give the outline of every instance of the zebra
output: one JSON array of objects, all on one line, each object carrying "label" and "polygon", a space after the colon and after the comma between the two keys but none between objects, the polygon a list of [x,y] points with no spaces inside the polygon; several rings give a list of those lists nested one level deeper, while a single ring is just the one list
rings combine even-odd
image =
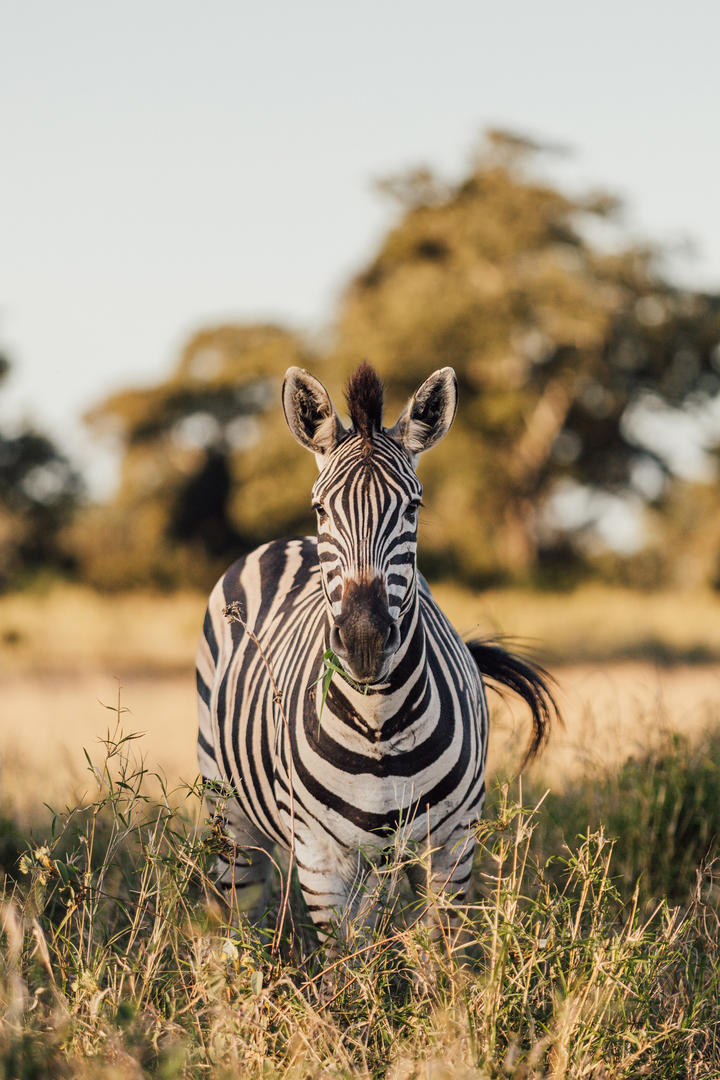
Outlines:
[{"label": "zebra", "polygon": [[402,835],[403,849],[417,854],[407,862],[408,878],[430,913],[450,899],[461,903],[469,887],[474,849],[473,830],[484,808],[488,718],[483,675],[516,690],[532,709],[533,733],[528,758],[544,743],[555,705],[543,671],[490,643],[462,640],[437,605],[416,565],[418,515],[424,489],[416,473],[417,458],[444,438],[454,419],[458,384],[452,367],[440,368],[421,384],[392,428],[383,428],[383,385],[373,369],[364,363],[350,379],[346,393],[351,426],[344,427],[323,384],[303,368],[288,368],[281,398],[290,433],[315,456],[319,472],[311,494],[318,535],[270,541],[234,563],[211,591],[196,663],[199,710],[198,758],[211,811],[220,805],[232,850],[218,855],[217,883],[238,902],[250,887],[269,885],[275,844],[291,852],[302,894],[321,939],[356,919],[370,927],[378,917],[377,888],[390,850]]}]

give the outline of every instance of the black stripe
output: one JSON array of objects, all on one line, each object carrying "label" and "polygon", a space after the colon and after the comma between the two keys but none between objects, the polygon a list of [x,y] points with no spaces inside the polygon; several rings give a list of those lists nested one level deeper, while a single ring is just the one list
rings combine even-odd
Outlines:
[{"label": "black stripe", "polygon": [[200,729],[198,732],[198,744],[205,754],[212,758],[214,761],[215,757],[215,752],[214,748],[205,738],[203,733]]},{"label": "black stripe", "polygon": [[[456,790],[467,770],[469,762],[471,737],[469,724],[464,724],[460,752],[452,768],[429,791],[420,793],[407,808],[398,807],[384,813],[363,810],[349,803],[328,789],[309,771],[300,754],[295,730],[292,726],[290,733],[294,766],[297,775],[310,794],[323,805],[333,810],[364,831],[383,836],[395,831],[403,821],[413,820],[417,814],[440,803]],[[452,812],[458,812],[456,806]],[[307,730],[307,717],[305,721]]]},{"label": "black stripe", "polygon": [[204,636],[208,644],[214,663],[217,663],[219,651],[210,613],[209,608],[205,614],[203,629]]},{"label": "black stripe", "polygon": [[211,692],[201,675],[199,670],[196,670],[196,685],[198,693],[205,705],[210,706]]}]

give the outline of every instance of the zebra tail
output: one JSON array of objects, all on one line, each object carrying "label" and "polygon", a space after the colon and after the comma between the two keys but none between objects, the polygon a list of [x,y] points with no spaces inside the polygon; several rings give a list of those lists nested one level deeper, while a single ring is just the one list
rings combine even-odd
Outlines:
[{"label": "zebra tail", "polygon": [[484,680],[497,684],[494,688],[502,693],[501,687],[507,687],[524,700],[530,709],[532,720],[532,735],[521,766],[521,771],[534,759],[547,742],[552,725],[556,723],[563,724],[561,713],[551,689],[552,676],[539,665],[527,659],[522,659],[496,644],[481,640],[470,640],[465,642]]}]

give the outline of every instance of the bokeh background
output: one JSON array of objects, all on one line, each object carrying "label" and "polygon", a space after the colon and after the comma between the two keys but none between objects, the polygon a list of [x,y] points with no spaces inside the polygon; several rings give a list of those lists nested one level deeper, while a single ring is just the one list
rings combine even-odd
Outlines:
[{"label": "bokeh background", "polygon": [[[557,671],[568,720],[546,757],[546,776],[561,778],[594,755],[605,764],[624,760],[648,739],[647,727],[696,733],[714,718],[720,694],[720,502],[716,461],[720,440],[720,241],[717,41],[720,17],[711,5],[604,5],[601,15],[577,4],[403,3],[348,11],[336,5],[158,4],[24,4],[8,13],[0,46],[3,159],[0,206],[0,661],[5,685],[0,705],[6,785],[31,807],[45,790],[77,790],[82,746],[97,740],[120,685],[127,721],[146,733],[148,753],[174,776],[194,775],[193,652],[207,589],[233,559],[269,538],[313,530],[309,496],[315,463],[292,442],[278,405],[282,375],[290,363],[310,368],[340,402],[346,376],[366,358],[386,382],[389,422],[429,372],[450,363],[459,375],[460,407],[453,433],[420,464],[426,504],[421,523],[420,564],[461,631],[513,635]],[[519,762],[523,720],[501,714],[495,764]],[[38,783],[17,785],[22,761]]]}]

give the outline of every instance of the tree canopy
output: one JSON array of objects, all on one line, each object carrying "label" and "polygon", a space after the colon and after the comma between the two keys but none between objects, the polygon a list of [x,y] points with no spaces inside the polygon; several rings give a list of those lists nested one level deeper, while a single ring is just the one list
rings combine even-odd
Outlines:
[{"label": "tree canopy", "polygon": [[206,329],[191,337],[170,377],[155,386],[118,392],[99,404],[86,418],[95,432],[120,444],[123,456],[119,490],[109,505],[93,508],[76,523],[73,539],[86,575],[99,586],[118,587],[147,582],[170,587],[184,581],[205,583],[226,566],[229,560],[274,535],[304,527],[307,516],[307,486],[302,479],[304,460],[299,461],[285,437],[279,400],[282,375],[288,364],[312,364],[310,352],[292,331],[269,325],[240,325]]},{"label": "tree canopy", "polygon": [[534,147],[495,134],[468,175],[457,185],[442,185],[424,173],[404,177],[390,186],[402,205],[402,216],[372,261],[349,286],[339,314],[335,358],[343,373],[365,356],[371,357],[398,396],[410,392],[418,375],[444,363],[456,367],[462,400],[453,437],[437,449],[424,467],[432,490],[428,501],[442,516],[443,528],[427,537],[440,563],[448,559],[467,577],[493,575],[496,571],[524,575],[567,548],[572,538],[548,512],[551,497],[561,484],[574,484],[615,494],[639,493],[648,466],[667,475],[669,466],[657,450],[641,443],[631,420],[637,410],[653,402],[679,409],[719,393],[720,297],[679,289],[662,275],[659,254],[649,247],[606,250],[591,241],[591,225],[617,213],[617,202],[604,194],[573,198],[533,179],[528,168]]},{"label": "tree canopy", "polygon": [[[508,135],[491,132],[465,178],[451,184],[422,169],[385,182],[382,189],[398,203],[398,218],[374,256],[345,289],[326,346],[313,349],[289,329],[266,326],[225,326],[203,331],[189,342],[174,373],[158,386],[115,394],[92,411],[89,422],[119,439],[125,454],[121,487],[112,505],[96,513],[95,525],[85,533],[85,564],[98,580],[136,576],[168,581],[224,560],[265,539],[313,528],[308,499],[314,466],[308,455],[299,454],[284,426],[278,398],[282,374],[289,363],[308,367],[328,385],[339,407],[344,379],[362,359],[371,362],[387,384],[389,424],[421,380],[439,366],[453,365],[460,384],[460,406],[453,433],[419,465],[428,504],[421,546],[426,568],[475,582],[532,576],[541,568],[582,556],[581,530],[570,528],[554,510],[556,493],[569,487],[648,500],[648,470],[657,474],[655,501],[660,512],[671,469],[662,451],[643,442],[635,417],[651,405],[683,410],[711,400],[720,392],[720,297],[676,287],[663,271],[661,254],[649,246],[611,246],[598,238],[598,227],[613,220],[619,204],[607,194],[569,195],[538,179],[532,163],[538,147]],[[127,570],[109,564],[104,537],[119,533],[128,556]]]},{"label": "tree canopy", "polygon": [[[70,519],[79,502],[83,488],[78,474],[48,436],[24,424],[12,433],[0,431],[0,589],[16,583],[22,575],[43,568],[69,568],[73,557],[62,541],[62,529]],[[0,384],[10,372],[10,361],[0,354]]]}]

